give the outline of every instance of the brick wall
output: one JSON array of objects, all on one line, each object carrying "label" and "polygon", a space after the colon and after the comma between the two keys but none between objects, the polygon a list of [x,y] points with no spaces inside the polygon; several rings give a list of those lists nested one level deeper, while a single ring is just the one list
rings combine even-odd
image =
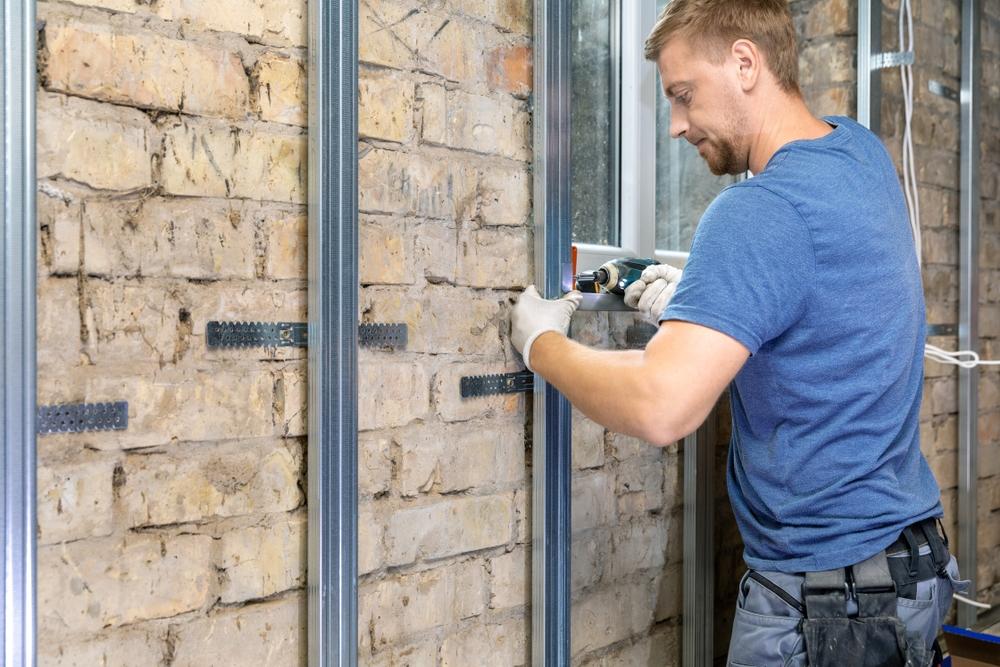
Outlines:
[{"label": "brick wall", "polygon": [[[207,320],[305,320],[305,4],[299,0],[229,0],[222,2],[94,0],[39,3],[39,402],[129,400],[128,431],[39,438],[39,616],[43,665],[126,665],[305,664],[304,543],[305,356],[302,350],[208,351],[203,337]],[[461,376],[520,369],[506,336],[509,308],[518,291],[531,281],[531,6],[528,0],[361,0],[360,38],[361,320],[410,324],[410,345],[402,354],[362,350],[360,363],[359,656],[364,665],[518,665],[530,663],[530,411],[522,395],[462,401]],[[679,664],[683,448],[654,448],[573,415],[573,663],[577,665]],[[957,88],[957,0],[918,4],[917,138],[925,232],[924,275],[931,323],[957,319],[957,108],[924,92],[929,77]],[[802,46],[802,88],[815,113],[853,114],[856,14],[848,0],[792,0]],[[987,0],[984,22],[982,333],[987,356],[999,357],[998,265],[1000,76],[997,3]],[[1000,374],[984,370],[980,396],[981,484],[980,585],[999,601]],[[941,482],[954,523],[957,372],[928,362],[922,428],[924,447]],[[730,416],[724,401],[718,414],[716,654],[724,656],[742,550],[722,483]],[[634,315],[586,313],[574,319],[573,337],[601,348],[621,347]],[[898,74],[885,76],[884,137],[898,156]],[[894,9],[886,8],[886,49],[894,43]]]},{"label": "brick wall", "polygon": [[363,321],[408,323],[411,335],[406,352],[362,351],[360,361],[359,660],[362,665],[517,665],[529,663],[530,531],[526,403],[523,394],[463,401],[459,394],[461,376],[519,370],[507,338],[508,311],[517,291],[529,284],[531,268],[530,190],[531,130],[527,99],[531,83],[530,3],[522,0],[491,2],[362,0],[360,31],[360,138],[361,309]]},{"label": "brick wall", "polygon": [[207,320],[304,321],[306,304],[305,211],[304,3],[279,0],[224,2],[97,0],[90,2],[39,2],[38,177],[38,403],[129,401],[129,425],[126,431],[41,437],[38,441],[38,603],[40,664],[51,666],[290,664],[303,661],[305,642],[304,350],[209,351],[204,336]]}]

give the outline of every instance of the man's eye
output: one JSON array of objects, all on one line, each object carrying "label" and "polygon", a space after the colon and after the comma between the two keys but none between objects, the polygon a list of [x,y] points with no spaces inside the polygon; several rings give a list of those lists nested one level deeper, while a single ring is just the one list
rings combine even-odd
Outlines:
[{"label": "man's eye", "polygon": [[686,106],[690,103],[690,99],[691,99],[689,94],[683,94],[685,95],[678,96],[677,99],[678,102]]}]

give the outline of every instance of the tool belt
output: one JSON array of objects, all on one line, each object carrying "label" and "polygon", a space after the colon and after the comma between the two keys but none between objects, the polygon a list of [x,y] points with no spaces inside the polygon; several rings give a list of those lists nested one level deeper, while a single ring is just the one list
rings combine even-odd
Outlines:
[{"label": "tool belt", "polygon": [[[916,582],[944,573],[949,559],[946,540],[937,534],[934,518],[907,527],[896,542],[887,549],[856,565],[826,571],[805,573],[803,596],[805,611],[802,628],[809,666],[814,667],[840,667],[847,665],[862,667],[923,667],[931,662],[931,654],[921,641],[910,641],[897,610],[897,596],[915,597]],[[848,600],[857,602],[857,615],[848,615]],[[930,554],[919,555],[921,544],[930,546]],[[887,554],[897,555],[906,552],[909,558],[887,558]]]}]

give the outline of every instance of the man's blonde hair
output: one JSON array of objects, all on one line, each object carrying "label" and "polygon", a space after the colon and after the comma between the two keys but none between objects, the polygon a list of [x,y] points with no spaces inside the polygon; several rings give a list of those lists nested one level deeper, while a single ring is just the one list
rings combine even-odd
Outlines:
[{"label": "man's blonde hair", "polygon": [[663,47],[671,37],[680,36],[688,39],[695,50],[706,54],[709,60],[716,63],[721,63],[734,41],[747,38],[757,45],[769,70],[773,73],[782,89],[789,93],[800,94],[798,83],[798,51],[794,24],[786,0],[672,0],[665,8],[645,43],[645,58],[656,62]]}]

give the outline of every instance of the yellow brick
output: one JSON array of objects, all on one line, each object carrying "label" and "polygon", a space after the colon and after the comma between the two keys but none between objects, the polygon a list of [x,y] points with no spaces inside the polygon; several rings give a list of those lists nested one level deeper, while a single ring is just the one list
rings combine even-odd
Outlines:
[{"label": "yellow brick", "polygon": [[161,177],[164,191],[169,194],[196,196],[239,197],[260,200],[305,203],[307,156],[305,135],[278,132],[259,127],[247,128],[233,128],[185,121],[165,131],[165,151]]},{"label": "yellow brick", "polygon": [[391,213],[431,218],[466,219],[473,213],[476,195],[476,172],[470,166],[460,161],[416,154],[407,154],[373,148],[361,156],[359,163],[359,202],[361,211],[371,213]]},{"label": "yellow brick", "polygon": [[196,521],[208,518],[291,511],[302,501],[302,494],[297,485],[301,455],[300,451],[290,451],[283,442],[265,442],[254,444],[240,442],[207,447],[195,445],[165,454],[141,454],[127,457],[124,464],[123,483],[117,492],[126,527],[151,526]]},{"label": "yellow brick", "polygon": [[362,284],[412,284],[414,281],[411,258],[411,242],[408,235],[404,233],[403,225],[397,222],[382,224],[375,218],[365,216],[361,217],[360,237],[360,268]]},{"label": "yellow brick", "polygon": [[301,593],[283,599],[231,609],[221,609],[209,616],[196,619],[188,623],[177,625],[172,667],[220,667],[224,665],[253,665],[257,667],[285,667],[291,665],[305,665],[307,661],[306,627],[308,618],[305,593]]},{"label": "yellow brick", "polygon": [[99,201],[88,202],[84,214],[84,265],[88,275],[121,276],[171,276],[201,279],[252,279],[255,274],[254,242],[256,205],[247,201],[157,198],[152,199]]},{"label": "yellow brick", "polygon": [[110,535],[113,529],[112,505],[113,473],[116,462],[112,459],[88,460],[90,461],[40,463],[37,470],[38,506],[38,544],[45,545],[61,541]]},{"label": "yellow brick", "polygon": [[360,136],[405,143],[409,141],[413,133],[413,112],[415,91],[413,81],[385,75],[363,73],[359,81],[358,121]]},{"label": "yellow brick", "polygon": [[426,414],[428,405],[428,382],[424,369],[418,364],[401,362],[395,363],[382,361],[376,362],[363,356],[359,365],[359,403],[358,410],[359,430],[363,431],[404,425]]},{"label": "yellow brick", "polygon": [[37,337],[36,342],[39,373],[63,373],[68,368],[80,364],[80,353],[82,345],[80,329],[80,307],[77,282],[75,277],[68,278],[42,278],[37,285]]},{"label": "yellow brick", "polygon": [[46,26],[46,43],[49,54],[46,71],[50,88],[86,97],[144,107],[207,115],[242,118],[248,110],[249,84],[239,56],[224,50],[144,32],[131,34],[109,26],[49,21]]},{"label": "yellow brick", "polygon": [[169,538],[146,534],[129,535],[124,538],[79,541],[38,549],[38,575],[39,627],[41,636],[61,636],[75,632],[95,633],[103,628],[124,625],[146,619],[163,618],[198,609],[209,601],[209,581],[214,576],[210,563],[211,537],[186,535]]},{"label": "yellow brick", "polygon": [[76,273],[79,268],[80,258],[80,229],[82,210],[80,203],[72,200],[52,188],[51,183],[40,184],[36,200],[36,212],[39,229],[39,274],[46,272],[57,274]]},{"label": "yellow brick", "polygon": [[159,0],[155,5],[155,11],[162,18],[193,26],[197,29],[239,33],[268,44],[306,46],[307,22],[306,2],[302,0],[215,0],[211,2],[200,0]]},{"label": "yellow brick", "polygon": [[223,535],[219,543],[221,556],[216,566],[222,571],[221,600],[224,604],[260,598],[303,585],[305,581],[306,549],[305,516],[296,516],[286,519],[278,518],[272,526],[254,526],[229,532]]},{"label": "yellow brick", "polygon": [[307,124],[307,100],[306,75],[303,62],[281,54],[267,53],[259,59],[254,69],[255,89],[257,111],[263,120],[302,126]]},{"label": "yellow brick", "polygon": [[40,92],[38,99],[37,134],[37,174],[39,178],[61,177],[75,180],[98,189],[127,190],[148,186],[152,183],[151,160],[155,134],[148,117],[139,111],[110,106],[77,98]]},{"label": "yellow brick", "polygon": [[479,230],[461,233],[459,240],[457,284],[478,287],[513,288],[529,285],[533,272],[528,262],[531,255],[528,232],[526,228],[512,230]]},{"label": "yellow brick", "polygon": [[122,629],[83,639],[67,637],[62,634],[56,634],[38,643],[39,663],[51,667],[82,667],[96,665],[104,667],[128,667],[132,665],[157,665],[162,660],[166,643],[166,626],[154,627],[144,625],[137,628]]},{"label": "yellow brick", "polygon": [[266,275],[270,278],[278,280],[288,280],[293,279],[306,280],[308,271],[308,245],[307,234],[308,220],[304,210],[266,209],[261,212],[261,225],[268,235],[266,266]]}]

